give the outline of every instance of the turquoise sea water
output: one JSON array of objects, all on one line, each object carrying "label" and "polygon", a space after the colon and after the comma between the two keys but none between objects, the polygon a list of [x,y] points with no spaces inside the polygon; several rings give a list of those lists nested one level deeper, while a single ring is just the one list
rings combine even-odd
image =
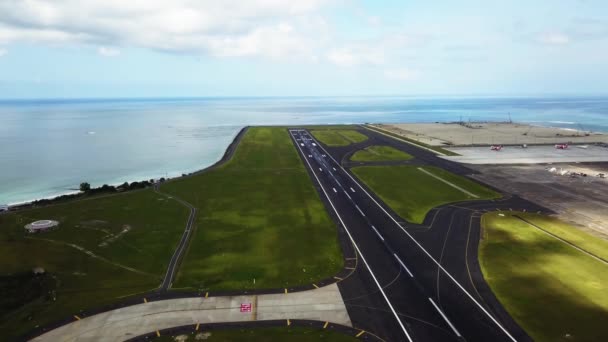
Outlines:
[{"label": "turquoise sea water", "polygon": [[40,100],[0,101],[0,203],[15,203],[67,193],[78,187],[79,183],[86,181],[95,186],[162,177],[173,177],[206,167],[217,161],[239,130],[245,125],[314,124],[381,122],[426,122],[468,120],[507,120],[510,113],[512,120],[540,125],[608,132],[608,97],[578,98],[419,98],[397,97],[328,97],[322,98],[208,98],[186,99],[72,100]]}]

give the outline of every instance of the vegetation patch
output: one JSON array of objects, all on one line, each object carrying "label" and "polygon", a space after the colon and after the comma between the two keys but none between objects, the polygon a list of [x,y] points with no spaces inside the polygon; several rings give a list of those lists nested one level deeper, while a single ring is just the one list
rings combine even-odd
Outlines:
[{"label": "vegetation patch", "polygon": [[353,161],[358,161],[362,162],[371,161],[405,161],[414,158],[409,154],[405,152],[401,151],[389,146],[370,146],[366,148],[358,151],[353,154],[350,159]]},{"label": "vegetation patch", "polygon": [[221,342],[231,342],[270,341],[311,342],[321,341],[344,342],[358,341],[357,338],[338,332],[325,329],[319,329],[304,327],[262,327],[256,328],[216,330],[212,330],[201,332],[195,332],[187,334],[177,334],[173,336],[162,336],[154,338],[152,341],[157,342],[191,342],[198,341]]},{"label": "vegetation patch", "polygon": [[545,233],[534,225],[551,232],[561,239],[574,241],[573,235],[579,248],[601,247],[604,251],[608,250],[608,243],[578,230],[552,218],[536,214],[509,212],[494,212],[485,214],[482,218],[483,233],[479,253],[480,264],[485,278],[495,294],[510,314],[530,335],[535,341],[608,341],[608,265],[574,248],[567,243]]},{"label": "vegetation patch", "polygon": [[413,223],[422,223],[427,213],[433,208],[444,204],[468,200],[499,198],[499,194],[469,179],[455,175],[439,168],[426,166],[420,170],[418,166],[400,165],[398,166],[364,166],[351,168],[352,172],[361,180],[401,217],[406,220]]},{"label": "vegetation patch", "polygon": [[319,141],[328,146],[347,146],[351,144],[356,143],[362,142],[368,139],[365,135],[355,130],[348,130],[342,129],[338,130],[334,129],[315,129],[310,131],[313,136]]},{"label": "vegetation patch", "polygon": [[321,279],[333,276],[343,267],[343,260],[338,242],[336,227],[328,215],[285,128],[252,127],[245,133],[231,160],[222,166],[198,175],[166,183],[161,189],[178,196],[198,208],[196,228],[173,287],[210,291],[217,290],[241,290],[288,287],[313,283]]},{"label": "vegetation patch", "polygon": [[[157,201],[162,196],[149,189],[97,198],[92,198],[39,208],[7,213],[0,216],[0,276],[6,279],[7,291],[18,291],[16,284],[23,283],[23,289],[30,288],[33,295],[25,296],[15,293],[22,305],[18,307],[7,305],[0,320],[0,329],[9,341],[37,326],[41,326],[77,314],[81,311],[116,302],[123,297],[155,289],[159,285],[188,218],[188,209],[175,201]],[[40,234],[25,233],[24,224],[43,219],[52,219],[60,222],[60,228]],[[34,268],[42,268],[48,275],[28,278]],[[50,296],[47,289],[52,285],[54,293]],[[126,226],[130,227],[128,233],[122,233]],[[108,243],[108,239],[121,236]]]},{"label": "vegetation patch", "polygon": [[389,131],[376,127],[369,125],[364,125],[364,127],[370,130],[375,131],[382,134],[411,143],[415,145],[419,145],[432,150],[438,152],[447,156],[459,156],[459,154],[440,147],[431,145],[417,141],[418,140],[411,139]]}]

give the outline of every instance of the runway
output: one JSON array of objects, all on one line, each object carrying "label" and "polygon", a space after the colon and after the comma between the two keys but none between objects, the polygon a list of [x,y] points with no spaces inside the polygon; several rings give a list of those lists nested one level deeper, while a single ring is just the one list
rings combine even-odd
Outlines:
[{"label": "runway", "polygon": [[505,200],[469,202],[435,209],[428,215],[424,225],[415,225],[405,222],[392,212],[355,178],[338,160],[344,160],[357,149],[375,144],[389,145],[413,155],[418,163],[438,166],[458,174],[465,174],[474,172],[462,166],[439,158],[432,153],[367,130],[359,130],[369,137],[368,141],[339,148],[327,148],[322,146],[304,129],[291,128],[290,134],[328,210],[353,244],[361,261],[352,276],[338,283],[354,326],[371,331],[387,341],[525,341],[530,339],[504,311],[483,280],[477,262],[477,245],[479,237],[479,216],[484,211],[498,208],[541,209],[516,197],[509,197]]}]

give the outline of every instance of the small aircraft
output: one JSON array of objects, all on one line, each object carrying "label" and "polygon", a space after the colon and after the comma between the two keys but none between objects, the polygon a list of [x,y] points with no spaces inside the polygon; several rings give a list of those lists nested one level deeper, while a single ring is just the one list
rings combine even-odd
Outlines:
[{"label": "small aircraft", "polygon": [[563,150],[568,149],[568,145],[567,143],[565,144],[556,144],[555,147],[557,149],[561,149]]},{"label": "small aircraft", "polygon": [[492,151],[499,151],[504,147],[501,145],[492,145],[491,148]]}]

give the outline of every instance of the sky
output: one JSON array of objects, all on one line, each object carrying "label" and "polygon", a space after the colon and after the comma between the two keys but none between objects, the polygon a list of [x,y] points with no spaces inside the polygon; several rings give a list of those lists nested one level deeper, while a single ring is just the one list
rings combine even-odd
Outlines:
[{"label": "sky", "polygon": [[0,0],[0,98],[154,97],[235,96],[480,95],[527,96],[553,94],[580,95],[604,95],[608,93],[608,0],[511,0],[507,1],[445,0],[430,1],[392,0],[220,0]]}]

